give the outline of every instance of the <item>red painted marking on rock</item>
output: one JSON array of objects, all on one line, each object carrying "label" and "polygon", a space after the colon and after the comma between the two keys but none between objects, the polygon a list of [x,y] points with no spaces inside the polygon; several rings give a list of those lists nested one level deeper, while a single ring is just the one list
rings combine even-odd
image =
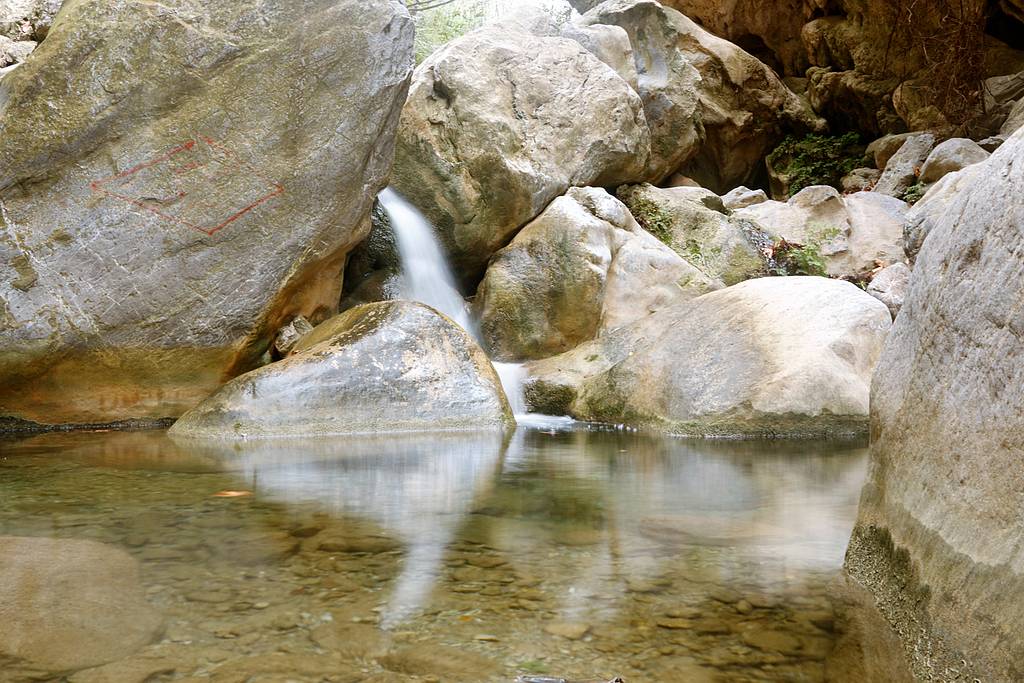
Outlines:
[{"label": "red painted marking on rock", "polygon": [[[258,207],[285,192],[283,186],[264,177],[257,169],[242,161],[229,149],[206,136],[200,135],[154,158],[114,175],[90,183],[91,190],[127,203],[160,218],[212,236]],[[217,200],[211,200],[209,190],[213,186],[222,190]]]}]

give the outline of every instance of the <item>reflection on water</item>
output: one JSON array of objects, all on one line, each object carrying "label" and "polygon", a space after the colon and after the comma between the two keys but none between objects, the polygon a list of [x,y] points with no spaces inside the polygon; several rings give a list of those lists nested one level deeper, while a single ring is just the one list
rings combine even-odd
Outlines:
[{"label": "reflection on water", "polygon": [[[827,664],[839,635],[828,592],[841,564],[865,470],[866,449],[848,445],[704,442],[548,425],[504,436],[490,433],[203,444],[171,440],[161,433],[53,434],[0,443],[0,534],[96,540],[122,548],[139,560],[146,598],[164,615],[164,632],[153,644],[101,671],[113,681],[131,670],[139,681],[158,671],[161,680],[511,681],[518,675],[630,681],[825,681]],[[19,661],[16,676],[28,676],[33,663]]]}]

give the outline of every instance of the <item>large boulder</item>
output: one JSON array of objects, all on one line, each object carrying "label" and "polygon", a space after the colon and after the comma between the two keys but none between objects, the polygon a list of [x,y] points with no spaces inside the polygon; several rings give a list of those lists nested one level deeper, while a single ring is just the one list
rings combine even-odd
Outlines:
[{"label": "large boulder", "polygon": [[873,379],[871,419],[871,463],[845,565],[853,576],[874,593],[880,608],[901,638],[919,679],[955,674],[961,680],[1024,681],[1024,558],[1022,509],[1024,432],[1024,253],[1021,249],[1021,227],[1024,223],[1024,130],[1001,146],[946,206],[919,252],[910,291]]},{"label": "large boulder", "polygon": [[464,284],[475,283],[490,256],[557,197],[576,185],[613,186],[643,175],[650,153],[650,138],[641,100],[626,81],[572,38],[528,35],[512,26],[488,26],[457,39],[424,61],[416,70],[399,129],[393,186],[433,222]]},{"label": "large boulder", "polygon": [[0,536],[0,621],[0,661],[8,680],[50,680],[53,674],[92,667],[129,656],[152,641],[159,633],[164,619],[147,603],[139,578],[139,562],[120,549],[94,541]]},{"label": "large boulder", "polygon": [[572,188],[517,234],[511,244],[494,255],[475,299],[483,341],[493,357],[509,360],[534,359],[559,354],[615,328],[634,321],[656,311],[722,287],[721,283],[707,276],[639,226],[625,206],[601,188]]},{"label": "large boulder", "polygon": [[46,424],[102,423],[175,417],[196,404],[226,380],[255,366],[282,325],[299,314],[317,322],[336,310],[346,253],[366,235],[373,196],[386,182],[392,159],[394,134],[412,66],[412,24],[405,9],[392,0],[268,0],[259,4],[231,0],[199,13],[191,3],[81,0],[65,5],[46,39],[27,62],[2,79],[0,122],[0,418]]},{"label": "large boulder", "polygon": [[934,148],[928,156],[921,170],[920,179],[922,183],[934,183],[949,173],[961,170],[971,165],[985,161],[991,155],[972,140],[963,138],[952,138],[941,143]]},{"label": "large boulder", "polygon": [[909,187],[916,183],[921,173],[922,168],[935,146],[935,137],[929,133],[920,133],[908,137],[896,153],[892,155],[886,164],[881,177],[875,186],[874,191],[896,197],[902,198]]},{"label": "large boulder", "polygon": [[880,261],[884,266],[904,260],[903,238],[905,217],[909,207],[901,200],[874,192],[859,192],[844,196],[830,186],[811,186],[800,191],[786,202],[768,201],[737,210],[733,216],[752,220],[780,240],[812,247],[820,253],[827,273],[832,276],[855,276],[874,269]]},{"label": "large boulder", "polygon": [[638,75],[638,91],[643,97],[647,120],[651,129],[652,156],[647,175],[656,182],[678,169],[712,191],[725,192],[741,184],[754,184],[763,172],[762,159],[782,139],[784,131],[808,132],[824,130],[825,122],[815,116],[807,102],[789,90],[772,69],[736,45],[714,35],[684,15],[653,0],[608,0],[583,15],[579,23],[586,25],[608,24],[623,27],[631,39]]},{"label": "large boulder", "polygon": [[850,283],[822,278],[792,277],[750,280],[666,309],[560,356],[531,363],[526,397],[535,410],[568,414],[583,420],[659,428],[672,433],[699,436],[838,436],[866,433],[870,378],[892,320],[886,306]]},{"label": "large boulder", "polygon": [[904,248],[911,263],[913,263],[926,238],[936,223],[942,220],[950,205],[969,187],[973,184],[975,176],[984,168],[984,164],[975,164],[956,172],[947,174],[929,188],[922,198],[908,211],[904,220]]},{"label": "large boulder", "polygon": [[730,215],[722,199],[709,190],[699,188],[681,187],[660,189],[647,184],[619,189],[619,193],[641,224],[656,232],[665,242],[707,277],[730,285],[767,274],[765,253],[772,245],[772,238],[751,220]]},{"label": "large boulder", "polygon": [[325,322],[299,341],[288,358],[234,379],[175,423],[170,434],[193,437],[227,438],[468,429],[508,426],[512,416],[496,372],[487,357],[466,331],[430,307],[409,301],[390,301],[358,306]]}]

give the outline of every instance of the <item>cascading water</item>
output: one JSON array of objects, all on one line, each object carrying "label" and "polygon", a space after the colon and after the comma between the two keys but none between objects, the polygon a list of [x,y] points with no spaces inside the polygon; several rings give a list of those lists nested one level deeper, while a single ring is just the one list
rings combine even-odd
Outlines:
[{"label": "cascading water", "polygon": [[[475,338],[479,339],[478,331],[456,286],[446,258],[431,225],[421,213],[391,188],[387,188],[378,195],[381,204],[390,219],[403,268],[404,298],[427,304],[454,320]],[[523,389],[525,370],[521,364],[505,363],[493,363],[517,420],[527,413]]]}]

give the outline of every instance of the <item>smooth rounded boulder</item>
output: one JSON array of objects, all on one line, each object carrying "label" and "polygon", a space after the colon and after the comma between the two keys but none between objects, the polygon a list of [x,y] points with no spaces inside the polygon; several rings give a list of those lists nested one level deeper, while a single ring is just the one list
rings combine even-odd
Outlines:
[{"label": "smooth rounded boulder", "polygon": [[562,355],[529,364],[526,398],[534,410],[570,415],[581,420],[655,428],[679,435],[729,437],[844,437],[865,434],[867,427],[870,379],[892,321],[885,305],[848,282],[812,277],[780,277],[749,280],[654,314]]},{"label": "smooth rounded boulder", "polygon": [[881,612],[901,637],[907,657],[920,680],[936,672],[957,670],[960,680],[1024,681],[1024,562],[1022,499],[1024,476],[1024,256],[1021,245],[1024,210],[1024,131],[1019,131],[971,174],[961,176],[962,187],[943,203],[918,254],[910,289],[876,372],[872,388],[871,463],[846,561],[848,572],[873,593]]},{"label": "smooth rounded boulder", "polygon": [[44,41],[25,63],[3,77],[0,103],[0,425],[10,428],[142,422],[178,417],[232,377],[256,367],[281,326],[299,315],[319,322],[336,311],[346,254],[367,234],[372,199],[385,184],[392,160],[394,135],[413,63],[413,25],[405,8],[393,0],[225,0],[198,12],[192,3],[79,0],[65,4]]},{"label": "smooth rounded boulder", "polygon": [[639,226],[625,205],[601,188],[572,188],[517,234],[509,246],[494,255],[474,300],[484,343],[493,356],[504,360],[537,359],[562,353],[601,334],[672,305],[722,287],[721,282],[709,277]]},{"label": "smooth rounded boulder", "polygon": [[158,637],[163,622],[161,615],[147,603],[139,577],[139,563],[120,548],[88,540],[0,536],[0,623],[0,662],[5,673],[14,677],[6,680],[50,680],[50,674],[93,667],[129,656]]},{"label": "smooth rounded boulder", "polygon": [[565,37],[529,35],[511,26],[494,25],[481,28],[448,44],[417,67],[401,119],[392,185],[431,220],[464,284],[477,283],[490,256],[505,244],[522,227],[571,186],[614,186],[643,175],[650,153],[650,136],[641,100],[625,80],[576,41]]},{"label": "smooth rounded boulder", "polygon": [[169,432],[177,437],[232,438],[500,428],[513,424],[510,409],[497,374],[485,354],[462,328],[430,307],[410,301],[388,301],[357,306],[325,322],[298,341],[288,358],[236,378],[176,422]]}]

